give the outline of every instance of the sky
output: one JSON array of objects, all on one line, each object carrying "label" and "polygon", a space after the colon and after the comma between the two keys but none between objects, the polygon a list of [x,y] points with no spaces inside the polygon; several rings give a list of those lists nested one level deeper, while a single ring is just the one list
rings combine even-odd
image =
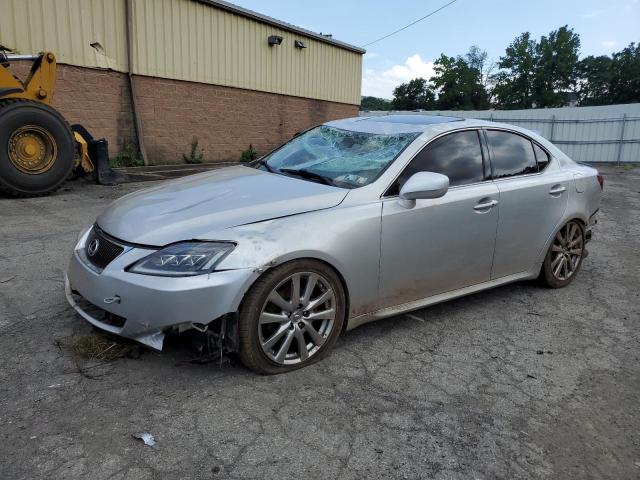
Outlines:
[{"label": "sky", "polygon": [[[567,24],[581,37],[580,56],[610,54],[623,48],[632,42],[640,43],[640,0],[457,0],[457,2],[427,19],[391,37],[366,47],[367,53],[363,59],[362,94],[390,98],[395,87],[417,77],[429,78],[432,74],[433,62],[442,53],[452,56],[466,53],[469,47],[475,44],[487,51],[489,59],[497,61],[514,38],[527,30],[536,38]],[[339,0],[303,1],[299,0],[230,0],[235,4],[315,32],[331,33],[337,39],[359,47],[408,24],[447,3],[450,0],[377,0],[373,1]]]}]

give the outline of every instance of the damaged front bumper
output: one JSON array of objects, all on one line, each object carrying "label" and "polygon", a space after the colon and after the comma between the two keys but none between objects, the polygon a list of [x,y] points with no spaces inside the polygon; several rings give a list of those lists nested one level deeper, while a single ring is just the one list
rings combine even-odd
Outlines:
[{"label": "damaged front bumper", "polygon": [[65,291],[68,302],[83,318],[93,325],[108,332],[137,341],[158,350],[162,350],[165,331],[175,328],[182,330],[193,327],[201,329],[214,320],[226,314],[236,312],[244,294],[257,275],[252,269],[243,269],[221,271],[199,276],[174,278],[135,274],[125,271],[128,266],[150,252],[144,249],[132,249],[125,252],[108,265],[103,271],[97,272],[85,265],[76,252],[72,256],[65,279]]}]

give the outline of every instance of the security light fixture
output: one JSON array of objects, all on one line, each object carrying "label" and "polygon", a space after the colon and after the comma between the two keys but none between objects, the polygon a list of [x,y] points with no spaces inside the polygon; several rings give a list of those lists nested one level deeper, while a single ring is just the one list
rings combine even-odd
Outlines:
[{"label": "security light fixture", "polygon": [[302,49],[307,48],[307,47],[304,43],[304,42],[299,40],[295,40],[294,43],[295,48]]},{"label": "security light fixture", "polygon": [[268,45],[270,46],[279,45],[282,43],[283,39],[283,37],[281,36],[273,35],[268,37]]}]

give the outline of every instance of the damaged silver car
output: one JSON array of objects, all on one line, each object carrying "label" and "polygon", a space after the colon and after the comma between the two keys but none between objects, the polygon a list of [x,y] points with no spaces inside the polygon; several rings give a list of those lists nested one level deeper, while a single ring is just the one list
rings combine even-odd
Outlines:
[{"label": "damaged silver car", "polygon": [[212,334],[221,347],[238,352],[245,365],[261,373],[280,373],[304,366],[326,356],[343,330],[509,282],[538,278],[549,287],[563,287],[574,279],[584,258],[601,197],[602,179],[594,168],[574,162],[543,137],[515,126],[449,117],[416,115],[396,115],[338,120],[308,130],[252,164],[231,167],[174,180],[124,196],[108,207],[79,237],[66,276],[67,299],[80,315],[97,327],[161,350],[166,333],[195,329]]}]

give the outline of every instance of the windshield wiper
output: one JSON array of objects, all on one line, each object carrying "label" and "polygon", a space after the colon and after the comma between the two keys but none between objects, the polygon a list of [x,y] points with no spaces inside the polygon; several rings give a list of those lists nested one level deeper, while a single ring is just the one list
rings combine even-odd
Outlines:
[{"label": "windshield wiper", "polygon": [[258,165],[263,166],[271,173],[277,173],[275,169],[268,164],[266,160],[262,159],[260,159],[256,161]]},{"label": "windshield wiper", "polygon": [[308,170],[306,169],[281,168],[277,171],[287,174],[290,174],[298,176],[302,178],[332,186],[336,186],[335,185],[334,181],[330,178]]}]

